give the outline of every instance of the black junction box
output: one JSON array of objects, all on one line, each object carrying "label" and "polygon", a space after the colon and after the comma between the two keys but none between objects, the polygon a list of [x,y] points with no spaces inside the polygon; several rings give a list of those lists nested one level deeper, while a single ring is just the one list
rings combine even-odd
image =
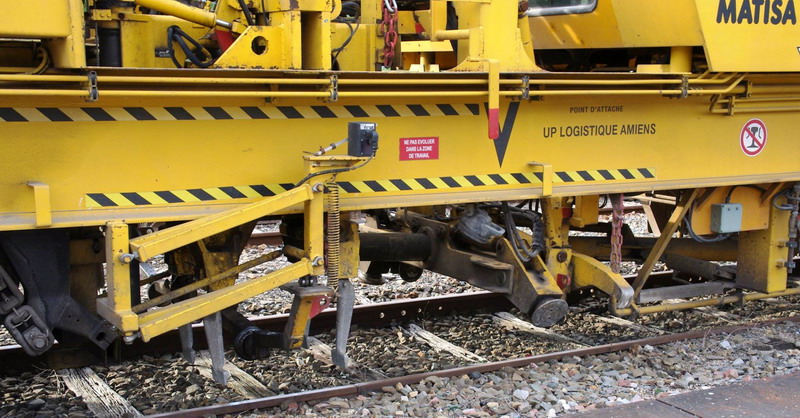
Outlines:
[{"label": "black junction box", "polygon": [[378,134],[376,130],[377,126],[376,123],[362,122],[348,122],[348,155],[356,157],[368,157],[374,155],[378,148]]}]

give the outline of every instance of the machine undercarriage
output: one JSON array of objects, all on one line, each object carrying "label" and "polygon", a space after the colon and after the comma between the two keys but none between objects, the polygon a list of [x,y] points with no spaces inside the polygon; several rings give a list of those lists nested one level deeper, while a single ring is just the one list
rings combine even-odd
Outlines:
[{"label": "machine undercarriage", "polygon": [[[269,349],[302,347],[310,319],[327,307],[336,305],[338,324],[334,363],[347,368],[346,344],[360,263],[366,280],[380,285],[380,275],[391,271],[412,282],[428,269],[504,295],[539,328],[553,326],[569,314],[568,296],[592,288],[607,296],[609,312],[623,316],[798,294],[791,277],[796,268],[800,169],[795,125],[800,94],[796,45],[783,41],[797,36],[793,5],[771,14],[781,25],[749,20],[726,3],[681,0],[679,5],[647,4],[630,0],[494,1],[200,1],[151,0],[117,1],[41,1],[0,16],[0,149],[8,158],[0,174],[0,314],[6,327],[29,355],[42,355],[58,340],[60,349],[102,358],[116,339],[129,343],[179,329],[187,360],[193,359],[191,323],[204,321],[218,382],[227,379],[222,368],[223,328],[232,334],[237,355],[249,359],[265,358]],[[277,287],[293,293],[292,319],[282,334],[254,328],[235,307],[244,300]],[[283,247],[242,263],[240,256],[258,220],[280,220]],[[639,202],[648,216],[653,237],[634,236],[621,217],[626,202]],[[729,42],[769,30],[776,40],[758,50],[737,51]],[[652,283],[648,278],[658,262],[699,280]],[[257,278],[238,280],[240,273],[284,255],[290,264]],[[619,274],[622,261],[642,263],[632,282]],[[150,273],[148,263],[162,256],[167,270]],[[601,223],[600,207],[611,208],[610,220]]]}]

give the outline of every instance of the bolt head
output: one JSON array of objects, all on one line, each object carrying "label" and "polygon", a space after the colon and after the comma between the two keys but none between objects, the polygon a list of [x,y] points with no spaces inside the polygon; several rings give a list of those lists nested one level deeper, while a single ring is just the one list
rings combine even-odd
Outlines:
[{"label": "bolt head", "polygon": [[316,267],[322,266],[324,264],[324,260],[323,257],[317,256],[312,261],[312,265]]},{"label": "bolt head", "polygon": [[36,335],[38,336],[34,336],[31,340],[31,344],[34,348],[39,349],[41,349],[45,347],[47,343],[47,338],[43,335]]}]

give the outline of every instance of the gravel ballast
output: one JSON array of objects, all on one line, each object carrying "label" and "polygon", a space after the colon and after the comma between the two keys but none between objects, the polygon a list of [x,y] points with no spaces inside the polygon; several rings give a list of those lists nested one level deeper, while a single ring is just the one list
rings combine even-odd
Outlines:
[{"label": "gravel ballast", "polygon": [[418,384],[387,387],[371,396],[352,398],[335,398],[321,402],[303,403],[290,403],[263,412],[272,415],[293,414],[307,416],[370,415],[427,416],[550,416],[598,409],[648,399],[653,399],[697,389],[704,389],[769,376],[786,374],[799,371],[800,324],[786,322],[762,327],[744,328],[738,332],[656,346],[635,347],[627,351],[594,356],[574,357],[518,368],[508,368],[492,373],[475,373],[452,378],[431,377]]}]

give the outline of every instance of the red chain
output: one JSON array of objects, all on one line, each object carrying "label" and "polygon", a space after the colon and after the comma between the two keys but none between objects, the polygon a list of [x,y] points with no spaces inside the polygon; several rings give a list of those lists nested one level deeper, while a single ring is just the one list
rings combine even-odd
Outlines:
[{"label": "red chain", "polygon": [[396,29],[397,25],[397,11],[391,12],[389,10],[384,2],[382,6],[383,10],[383,22],[382,22],[384,33],[383,65],[386,68],[392,68],[394,62],[396,46],[399,36]]},{"label": "red chain", "polygon": [[622,245],[623,243],[622,228],[624,224],[624,201],[622,193],[615,195],[610,195],[610,197],[612,208],[612,227],[611,242],[610,265],[612,272],[620,274],[622,258]]}]

